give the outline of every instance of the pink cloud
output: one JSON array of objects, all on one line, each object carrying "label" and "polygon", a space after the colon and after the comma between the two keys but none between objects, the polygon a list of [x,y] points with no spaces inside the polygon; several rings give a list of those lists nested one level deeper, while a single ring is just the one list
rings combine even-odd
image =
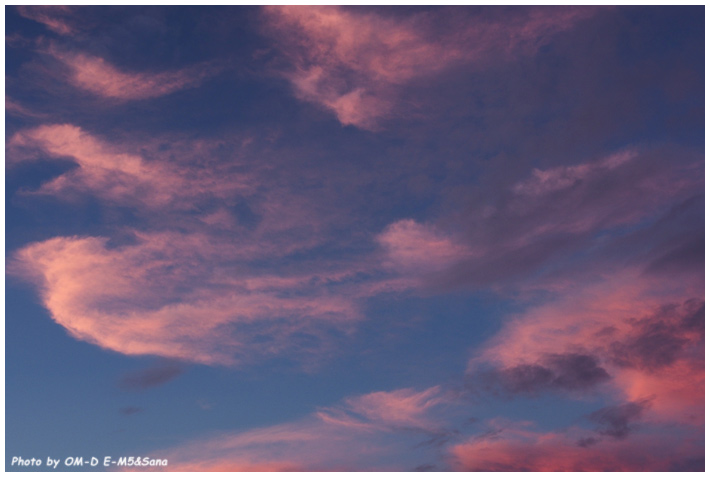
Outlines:
[{"label": "pink cloud", "polygon": [[[510,428],[489,437],[480,437],[471,439],[467,442],[453,446],[450,450],[452,465],[456,471],[477,472],[602,472],[606,471],[623,472],[674,470],[686,463],[702,457],[702,450],[694,440],[675,442],[673,446],[669,446],[668,435],[636,435],[624,441],[602,441],[590,447],[579,446],[573,436],[557,432],[537,432],[520,428]],[[694,470],[698,470],[696,462]]]},{"label": "pink cloud", "polygon": [[[105,237],[59,237],[30,245],[17,252],[14,271],[29,278],[41,291],[43,300],[53,319],[77,339],[129,355],[155,355],[208,364],[237,364],[282,353],[300,356],[306,362],[331,351],[334,344],[326,330],[347,332],[360,317],[358,301],[376,294],[410,287],[406,280],[377,277],[363,282],[362,276],[380,272],[380,264],[371,256],[358,261],[311,259],[296,267],[280,261],[294,252],[308,250],[328,240],[327,210],[307,197],[281,185],[278,175],[243,156],[243,149],[230,143],[229,149],[234,151],[229,161],[222,161],[213,151],[223,149],[223,144],[174,140],[165,148],[165,138],[136,143],[131,139],[107,141],[70,124],[45,126],[21,131],[10,138],[7,148],[9,165],[42,157],[72,160],[78,165],[28,194],[48,194],[67,199],[93,194],[111,206],[130,206],[150,221],[152,233],[125,228],[120,235],[133,241],[116,246]],[[235,206],[239,203],[248,208],[254,223],[243,224]],[[266,259],[274,262],[268,271],[251,263]],[[309,337],[310,342],[301,345],[293,336]]]},{"label": "pink cloud", "polygon": [[[106,239],[90,237],[56,238],[27,246],[17,253],[12,270],[32,281],[40,289],[43,302],[54,320],[65,328],[75,338],[128,355],[155,355],[206,364],[236,364],[285,352],[298,354],[323,353],[331,344],[323,332],[327,330],[345,330],[360,316],[355,303],[348,297],[330,295],[309,284],[313,276],[303,276],[296,284],[282,282],[277,274],[272,281],[261,273],[259,281],[250,281],[250,274],[235,272],[241,252],[238,244],[199,234],[162,233],[144,234],[138,233],[138,244],[109,247]],[[296,334],[313,336],[314,343],[306,345],[293,338]],[[297,289],[301,292],[297,295],[290,294]]]},{"label": "pink cloud", "polygon": [[[567,389],[576,394],[587,391],[601,383],[608,383],[617,399],[628,402],[650,399],[650,408],[644,417],[650,421],[701,425],[704,421],[704,364],[702,323],[698,324],[704,309],[702,284],[692,278],[678,279],[672,286],[668,281],[626,271],[597,284],[580,288],[545,304],[533,307],[506,323],[501,331],[482,348],[469,363],[469,372],[474,374],[492,365],[507,387],[515,392],[555,389]],[[563,356],[576,361],[560,365]]]},{"label": "pink cloud", "polygon": [[222,197],[246,192],[251,189],[245,176],[233,174],[228,181],[219,171],[192,170],[184,165],[155,160],[149,161],[137,154],[126,152],[125,145],[118,146],[94,136],[80,128],[69,124],[57,125],[47,125],[17,133],[8,141],[8,163],[35,159],[38,155],[31,150],[39,150],[54,158],[72,158],[79,167],[69,171],[42,185],[36,193],[70,197],[77,194],[93,194],[115,204],[124,204],[152,208],[190,208],[203,195]]},{"label": "pink cloud", "polygon": [[43,126],[18,133],[9,140],[8,148],[35,147],[56,158],[69,157],[76,161],[79,167],[62,175],[43,185],[38,192],[47,194],[60,195],[73,191],[89,191],[115,202],[121,203],[138,201],[150,206],[163,206],[174,198],[175,191],[185,184],[177,175],[160,164],[148,163],[138,156],[112,150],[111,146],[75,126],[66,124]]},{"label": "pink cloud", "polygon": [[[507,203],[505,213],[529,220],[537,219],[541,222],[538,226],[530,228],[513,243],[526,244],[541,236],[563,233],[583,233],[636,222],[656,211],[659,206],[681,195],[685,195],[697,185],[693,170],[697,166],[659,169],[653,151],[640,152],[631,150],[624,150],[596,160],[572,166],[562,166],[544,170],[534,169],[530,177],[513,185],[513,195]],[[538,219],[538,212],[546,214],[543,221]]]},{"label": "pink cloud", "polygon": [[420,224],[410,219],[404,219],[391,224],[377,237],[377,241],[385,250],[392,266],[406,272],[416,271],[421,272],[429,272],[444,269],[452,264],[469,256],[471,252],[463,245],[459,244],[432,225]]},{"label": "pink cloud", "polygon": [[348,410],[361,416],[366,420],[377,425],[382,425],[394,427],[406,427],[430,429],[434,429],[436,424],[428,415],[433,407],[449,402],[450,398],[444,394],[439,386],[435,386],[420,392],[412,389],[404,389],[388,392],[376,392],[361,396],[346,399],[345,403]]},{"label": "pink cloud", "polygon": [[621,165],[635,158],[638,154],[634,151],[623,151],[607,157],[597,162],[588,163],[572,166],[562,166],[546,170],[534,169],[531,177],[514,185],[513,191],[518,194],[528,196],[534,196],[543,195],[568,188],[594,174],[603,174],[608,171],[612,171]]},{"label": "pink cloud", "polygon": [[284,73],[291,82],[299,99],[319,104],[334,113],[343,125],[352,125],[365,129],[378,129],[379,121],[393,114],[398,88],[415,79],[436,74],[455,64],[468,63],[482,64],[493,56],[511,56],[521,53],[532,53],[552,34],[569,28],[577,22],[593,13],[592,9],[534,9],[513,19],[467,18],[463,32],[454,36],[448,31],[438,31],[437,22],[452,23],[463,21],[452,17],[447,9],[400,18],[369,12],[362,8],[282,6],[265,7],[269,34],[277,40],[292,64],[291,70]]},{"label": "pink cloud", "polygon": [[[167,470],[194,470],[207,469],[229,471],[266,469],[271,470],[334,471],[363,470],[364,455],[369,457],[371,470],[397,470],[388,461],[392,453],[406,453],[410,450],[407,443],[396,437],[402,426],[419,425],[433,406],[444,399],[439,388],[435,387],[422,391],[404,389],[387,392],[379,392],[347,398],[342,405],[322,409],[300,420],[280,425],[237,432],[227,432],[186,443],[174,448],[153,453],[169,460],[170,464]],[[426,423],[436,422],[432,416],[426,416]]]},{"label": "pink cloud", "polygon": [[24,17],[41,23],[51,30],[62,35],[72,35],[77,32],[72,20],[74,7],[57,5],[32,5],[30,6],[18,6],[17,10],[20,15]]},{"label": "pink cloud", "polygon": [[68,80],[73,86],[101,97],[122,101],[139,100],[163,96],[185,89],[197,87],[207,79],[218,72],[220,68],[210,64],[204,64],[175,71],[152,73],[130,72],[122,71],[102,58],[92,56],[85,54],[62,51],[56,48],[50,48],[48,52],[66,66],[69,72]]}]

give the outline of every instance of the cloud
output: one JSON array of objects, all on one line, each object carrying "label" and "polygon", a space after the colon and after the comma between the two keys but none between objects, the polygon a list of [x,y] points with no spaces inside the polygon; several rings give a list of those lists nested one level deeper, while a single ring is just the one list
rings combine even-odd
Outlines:
[{"label": "cloud", "polygon": [[76,33],[76,26],[73,21],[75,7],[70,6],[50,5],[33,5],[29,6],[17,6],[17,10],[20,15],[27,18],[43,24],[49,29],[56,33],[63,35],[70,36]]},{"label": "cloud", "polygon": [[500,386],[506,391],[513,393],[534,393],[542,391],[557,390],[576,391],[589,389],[610,379],[609,375],[605,369],[599,366],[598,359],[590,355],[571,353],[564,354],[552,354],[542,357],[542,364],[523,364],[494,371],[485,375],[486,379],[491,381],[491,384]]},{"label": "cloud", "polygon": [[650,400],[646,400],[626,403],[619,405],[606,407],[598,410],[589,415],[589,419],[601,425],[597,431],[601,436],[609,436],[618,439],[623,439],[629,436],[631,429],[631,424],[635,421],[639,420],[644,410],[648,408],[650,404]]},{"label": "cloud", "polygon": [[198,167],[159,161],[148,161],[137,154],[125,152],[125,145],[121,147],[103,140],[76,126],[69,124],[57,124],[43,126],[18,132],[9,139],[7,147],[8,160],[9,164],[36,159],[43,153],[57,159],[70,158],[79,166],[43,184],[36,193],[70,197],[80,194],[93,194],[113,204],[129,205],[152,208],[192,208],[200,197],[207,195],[220,197],[246,191],[250,188],[241,174],[234,174],[228,179],[219,180],[221,170],[207,171]]},{"label": "cloud", "polygon": [[642,367],[652,370],[656,368],[672,364],[683,349],[687,340],[678,335],[675,330],[661,323],[655,323],[648,326],[634,337],[613,343],[612,347],[614,363],[620,366],[635,366]]},{"label": "cloud", "polygon": [[122,71],[102,58],[80,53],[65,51],[53,47],[48,50],[49,54],[62,63],[68,70],[68,81],[75,87],[103,98],[121,101],[143,100],[168,95],[181,90],[198,87],[206,80],[219,72],[221,68],[213,64],[202,64],[174,71],[150,73]]},{"label": "cloud", "polygon": [[[405,427],[428,429],[433,429],[436,425],[426,416],[431,408],[451,400],[444,394],[439,386],[435,386],[420,392],[408,388],[389,392],[376,392],[354,398],[345,399],[346,410],[361,416],[366,421],[379,425],[383,425],[396,428]],[[322,412],[318,415],[325,420],[334,417],[326,412]]]},{"label": "cloud", "polygon": [[136,234],[136,243],[110,247],[106,238],[88,237],[60,237],[29,245],[18,252],[12,266],[14,271],[32,281],[41,291],[43,302],[54,320],[66,328],[75,338],[128,355],[154,355],[206,364],[236,364],[258,357],[267,357],[288,350],[301,355],[322,351],[331,344],[330,331],[344,330],[360,317],[356,304],[351,297],[331,294],[317,285],[317,275],[297,276],[288,281],[279,275],[237,273],[241,250],[237,244],[200,234],[171,233]]},{"label": "cloud", "polygon": [[43,118],[47,115],[32,110],[15,101],[7,96],[5,98],[5,108],[6,114],[19,117],[30,118]]},{"label": "cloud", "polygon": [[370,469],[398,469],[391,464],[391,454],[412,454],[412,435],[407,426],[437,423],[436,417],[428,415],[434,406],[446,399],[438,386],[421,391],[403,389],[386,392],[379,392],[347,398],[342,404],[331,408],[324,408],[298,421],[267,427],[242,431],[222,433],[189,442],[171,449],[150,453],[170,461],[170,471],[207,469],[227,471],[277,470],[362,470],[365,461]]},{"label": "cloud", "polygon": [[123,415],[128,416],[136,414],[142,412],[143,410],[142,408],[133,406],[126,406],[128,407],[123,407],[119,409],[119,412]]},{"label": "cloud", "polygon": [[[470,252],[430,279],[432,286],[447,288],[464,286],[493,287],[520,285],[521,280],[533,281],[541,287],[555,274],[571,283],[571,272],[598,271],[613,266],[623,241],[623,237],[645,227],[644,221],[658,220],[671,204],[682,203],[699,192],[702,186],[698,179],[699,161],[668,164],[668,158],[681,153],[651,149],[643,151],[625,150],[595,160],[573,165],[534,170],[527,178],[516,181],[504,192],[490,198],[481,197],[476,200],[477,205],[457,213],[448,223],[458,224],[458,230],[452,230],[452,240],[465,245]],[[625,247],[623,255],[626,260],[639,255],[662,234],[669,237],[688,237],[671,224],[658,224],[661,231],[649,229],[644,242]],[[682,247],[681,257],[686,255],[686,249]]]},{"label": "cloud", "polygon": [[281,171],[242,157],[242,141],[170,141],[163,138],[143,143],[104,139],[66,123],[23,130],[10,137],[7,148],[9,165],[46,157],[74,161],[77,165],[26,194],[47,194],[68,200],[94,196],[100,199],[106,210],[121,214],[127,208],[131,210],[132,225],[108,231],[109,236],[60,237],[31,244],[16,252],[11,272],[25,277],[38,287],[51,316],[75,338],[127,355],[153,355],[206,364],[239,364],[284,353],[310,360],[333,349],[336,342],[361,318],[359,300],[376,294],[411,287],[404,279],[386,277],[373,257],[333,259],[308,254],[331,239],[320,210],[325,208],[282,182]]},{"label": "cloud", "polygon": [[185,372],[185,366],[179,363],[167,361],[159,363],[149,368],[124,375],[119,382],[119,386],[126,390],[141,390],[161,385],[174,379]]},{"label": "cloud", "polygon": [[148,164],[139,156],[112,151],[110,146],[77,127],[69,124],[62,125],[47,125],[17,133],[8,141],[9,148],[35,147],[55,158],[70,157],[80,166],[44,184],[40,189],[40,193],[59,195],[74,191],[88,191],[118,203],[137,201],[153,206],[162,205],[170,201],[178,188],[185,184],[176,174],[157,164]]},{"label": "cloud", "polygon": [[[449,430],[449,437],[433,448],[424,447],[421,438],[436,439],[448,429],[452,415],[449,411],[462,404],[437,386],[421,391],[408,388],[349,397],[336,406],[324,408],[300,420],[268,427],[215,434],[191,441],[170,449],[151,451],[151,455],[169,459],[171,470],[209,469],[227,471],[258,469],[277,469],[306,471],[405,470],[426,464],[427,468],[460,471],[639,471],[679,469],[698,470],[703,468],[702,433],[676,428],[669,432],[666,427],[649,428],[642,432],[630,434],[631,429],[648,407],[648,401],[637,401],[600,409],[588,417],[600,426],[591,436],[589,430],[576,427],[555,431],[536,431],[529,422],[490,420],[491,430],[477,435],[464,436]],[[432,429],[421,428],[422,418]],[[672,433],[673,445],[667,440]]]},{"label": "cloud", "polygon": [[290,69],[283,72],[293,86],[296,96],[302,100],[318,104],[334,113],[342,124],[373,130],[378,128],[381,120],[393,115],[397,102],[397,95],[402,86],[416,79],[432,76],[456,64],[469,63],[483,65],[493,57],[501,58],[534,53],[551,35],[569,28],[580,20],[593,14],[594,10],[581,8],[533,9],[519,10],[506,19],[474,13],[441,9],[402,17],[380,14],[364,8],[281,6],[267,6],[264,10],[267,21],[267,33],[274,38],[290,63]]},{"label": "cloud", "polygon": [[704,467],[702,456],[703,450],[694,440],[683,439],[675,445],[669,447],[667,434],[638,435],[623,441],[602,441],[592,446],[578,446],[570,435],[560,432],[537,432],[520,428],[510,428],[502,431],[491,437],[475,438],[451,448],[451,463],[455,471],[478,472],[593,472],[613,471],[617,472],[668,471],[695,461],[691,468],[696,471],[702,471]]},{"label": "cloud", "polygon": [[[704,340],[701,328],[695,328],[697,313],[704,308],[701,285],[692,275],[670,286],[667,280],[642,278],[627,271],[627,275],[620,274],[593,285],[581,286],[577,291],[552,299],[549,303],[533,307],[507,322],[501,331],[479,350],[469,364],[469,372],[474,386],[490,372],[508,391],[523,392],[563,389],[589,392],[599,383],[609,383],[622,401],[639,403],[653,396],[647,415],[653,420],[696,425],[704,412]],[[553,355],[571,358],[561,362],[549,361]]]},{"label": "cloud", "polygon": [[567,189],[590,179],[590,176],[605,174],[636,158],[639,153],[629,150],[614,154],[595,163],[588,163],[572,166],[561,166],[546,170],[534,169],[531,177],[514,185],[512,190],[517,194],[528,196],[540,196]]},{"label": "cloud", "polygon": [[389,225],[375,240],[383,247],[389,259],[391,266],[404,272],[417,272],[424,273],[444,269],[453,263],[463,259],[470,254],[466,247],[455,242],[433,226],[424,224],[420,224],[410,219],[403,219]]}]

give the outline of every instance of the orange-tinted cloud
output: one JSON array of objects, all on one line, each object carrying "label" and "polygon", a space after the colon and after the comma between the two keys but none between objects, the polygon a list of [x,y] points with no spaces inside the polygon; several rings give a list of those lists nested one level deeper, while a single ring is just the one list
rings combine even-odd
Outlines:
[{"label": "orange-tinted cloud", "polygon": [[[521,53],[534,52],[549,35],[569,28],[575,23],[593,13],[592,9],[533,9],[514,18],[505,20],[475,16],[453,19],[447,9],[400,18],[379,14],[362,8],[283,6],[265,6],[269,34],[276,39],[292,64],[290,70],[284,73],[293,85],[296,94],[300,99],[318,104],[334,113],[343,125],[352,125],[366,129],[376,129],[380,120],[392,115],[396,102],[397,88],[415,79],[435,74],[457,63],[482,63],[492,56],[505,57]],[[434,26],[438,23],[465,22],[458,25],[457,36]]]}]

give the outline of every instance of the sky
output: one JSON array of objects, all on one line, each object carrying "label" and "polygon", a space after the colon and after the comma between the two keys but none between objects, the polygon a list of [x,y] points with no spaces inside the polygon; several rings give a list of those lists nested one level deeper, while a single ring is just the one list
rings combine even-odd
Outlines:
[{"label": "sky", "polygon": [[[135,470],[124,466],[67,466],[67,457],[143,457],[168,463],[158,471],[704,471],[704,7],[335,7],[173,7],[5,6],[6,319],[5,326],[5,465],[7,470],[47,470],[46,458],[61,460],[56,470]],[[42,459],[42,467],[19,467],[12,458]]]}]

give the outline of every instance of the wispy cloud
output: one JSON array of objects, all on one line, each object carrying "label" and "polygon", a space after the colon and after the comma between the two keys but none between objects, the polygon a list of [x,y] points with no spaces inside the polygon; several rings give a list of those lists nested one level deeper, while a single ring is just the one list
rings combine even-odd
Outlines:
[{"label": "wispy cloud", "polygon": [[[399,88],[415,79],[431,76],[457,63],[484,63],[493,56],[503,57],[533,52],[552,34],[570,28],[574,23],[594,13],[592,9],[532,9],[507,20],[465,14],[465,19],[453,17],[453,12],[422,13],[397,19],[362,8],[282,6],[265,7],[269,33],[279,44],[291,63],[291,69],[284,72],[300,99],[318,104],[334,113],[343,125],[352,125],[365,129],[377,129],[381,120],[393,115]],[[455,36],[442,25],[457,26]]]},{"label": "wispy cloud", "polygon": [[[420,392],[412,389],[403,389],[387,392],[376,392],[361,396],[346,399],[344,409],[361,417],[359,422],[361,426],[363,421],[375,426],[386,426],[396,428],[407,427],[434,430],[436,425],[429,416],[431,408],[449,401],[450,399],[438,385]],[[327,411],[323,411],[318,414],[321,418],[330,420],[334,416]],[[340,421],[345,424],[345,420]]]},{"label": "wispy cloud", "polygon": [[7,143],[9,164],[36,159],[43,153],[57,159],[70,158],[80,166],[71,170],[42,185],[36,193],[68,197],[78,194],[87,194],[100,197],[112,204],[130,205],[151,208],[193,208],[198,197],[207,194],[218,197],[249,190],[246,177],[234,173],[228,180],[217,181],[220,175],[218,170],[208,171],[199,167],[186,168],[163,161],[147,161],[138,154],[125,152],[125,148],[105,141],[72,124],[46,125],[16,133]]},{"label": "wispy cloud", "polygon": [[[71,158],[80,166],[64,174],[43,185],[38,192],[60,196],[80,192],[88,192],[105,198],[115,203],[137,202],[152,207],[164,205],[174,199],[176,190],[185,183],[176,173],[159,164],[145,162],[140,156],[113,151],[110,146],[74,125],[63,125],[48,125],[17,133],[8,142],[8,148],[37,148],[55,158]],[[33,159],[32,155],[10,154],[10,161]]]},{"label": "wispy cloud", "polygon": [[46,194],[65,199],[98,197],[106,208],[133,208],[138,225],[123,227],[114,237],[60,237],[28,245],[16,253],[11,272],[28,277],[42,292],[43,301],[55,321],[65,327],[73,337],[128,355],[153,355],[207,364],[239,364],[284,353],[309,359],[332,350],[340,336],[361,319],[361,299],[379,293],[410,286],[398,278],[390,279],[382,272],[374,256],[333,260],[316,257],[297,258],[296,268],[291,255],[310,251],[330,239],[311,199],[283,186],[271,168],[240,160],[238,148],[227,162],[214,152],[224,148],[222,143],[172,141],[168,148],[162,140],[145,143],[109,141],[67,123],[19,131],[8,142],[8,164],[41,158],[70,159],[78,165],[25,194]]},{"label": "wispy cloud", "polygon": [[64,327],[76,338],[129,355],[154,355],[208,364],[233,364],[289,350],[306,355],[327,348],[331,343],[320,334],[328,329],[345,329],[360,316],[357,307],[350,297],[329,294],[313,284],[313,276],[303,276],[295,282],[267,276],[235,273],[241,251],[238,244],[216,243],[208,235],[138,234],[137,243],[114,247],[108,246],[107,239],[90,237],[61,237],[30,245],[18,252],[14,266],[17,273],[24,274],[42,290],[43,300],[53,319]]},{"label": "wispy cloud", "polygon": [[[458,243],[465,245],[469,252],[432,280],[440,286],[497,286],[518,283],[521,278],[534,276],[537,283],[543,285],[545,273],[554,273],[557,265],[564,262],[569,276],[574,269],[566,259],[576,253],[599,254],[599,260],[612,255],[611,251],[601,252],[604,246],[613,247],[612,240],[602,238],[608,234],[627,235],[630,227],[639,227],[644,221],[658,220],[670,204],[680,203],[699,193],[702,187],[697,174],[700,163],[685,162],[674,165],[667,162],[667,157],[681,152],[650,150],[639,152],[626,150],[595,160],[575,165],[533,170],[529,176],[512,184],[509,189],[491,198],[478,199],[478,205],[466,209],[457,215],[460,225],[451,238]],[[626,257],[633,256],[639,251],[629,250]]]},{"label": "wispy cloud", "polygon": [[48,115],[38,112],[34,111],[29,108],[10,98],[6,96],[5,99],[5,112],[10,115],[15,116],[27,118],[44,118]]},{"label": "wispy cloud", "polygon": [[[374,464],[392,453],[408,454],[412,452],[411,439],[396,438],[398,432],[411,437],[411,426],[429,425],[437,422],[430,408],[448,400],[439,387],[422,390],[404,389],[387,392],[379,392],[348,398],[341,405],[331,408],[325,408],[303,419],[285,424],[239,432],[225,433],[190,442],[172,449],[154,452],[171,462],[169,470],[204,470],[237,471],[264,470],[345,470],[362,469],[364,455],[371,459],[371,468],[382,468]],[[417,438],[427,437],[424,429]],[[391,468],[387,463],[384,468]]]},{"label": "wispy cloud", "polygon": [[74,11],[76,7],[55,5],[32,5],[30,6],[17,6],[18,13],[24,17],[43,24],[49,29],[56,33],[69,36],[77,32],[73,21]]},{"label": "wispy cloud", "polygon": [[75,87],[101,97],[119,101],[141,100],[168,95],[181,90],[198,87],[206,80],[219,72],[221,68],[214,64],[202,64],[174,71],[152,72],[135,72],[123,71],[102,58],[82,53],[62,50],[53,46],[47,52],[61,62],[68,70],[67,80]]}]

